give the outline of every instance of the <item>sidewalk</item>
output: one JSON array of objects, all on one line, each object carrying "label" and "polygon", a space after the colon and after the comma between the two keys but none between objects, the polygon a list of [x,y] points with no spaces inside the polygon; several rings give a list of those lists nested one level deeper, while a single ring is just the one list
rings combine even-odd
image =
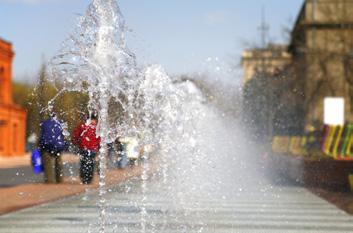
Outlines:
[{"label": "sidewalk", "polygon": [[1,157],[0,155],[0,169],[7,168],[14,168],[19,167],[30,166],[31,161],[30,160],[30,155],[28,152],[27,154],[23,156],[9,157]]},{"label": "sidewalk", "polygon": [[309,188],[309,189],[312,193],[329,202],[333,204],[339,208],[343,210],[349,214],[353,215],[353,193],[351,192],[335,192],[318,188]]},{"label": "sidewalk", "polygon": [[[3,200],[0,205],[0,215],[2,215],[10,212],[53,201],[83,193],[88,190],[97,189],[99,185],[98,182],[98,176],[95,172],[95,177],[91,185],[82,185],[80,182],[79,177],[75,176],[65,178],[64,184],[45,184],[41,182],[33,183],[29,182],[11,187],[0,188],[0,200]],[[106,182],[108,187],[114,185],[118,184],[129,179],[130,178],[138,176],[142,174],[142,168],[138,166],[124,169],[125,170],[113,169],[107,171]],[[13,169],[20,168],[24,166],[28,166],[29,156],[25,156],[28,158],[13,158],[12,160],[9,158],[1,158],[0,162],[1,166],[0,169]],[[79,161],[76,156],[66,155],[63,159],[66,162],[74,163]]]}]

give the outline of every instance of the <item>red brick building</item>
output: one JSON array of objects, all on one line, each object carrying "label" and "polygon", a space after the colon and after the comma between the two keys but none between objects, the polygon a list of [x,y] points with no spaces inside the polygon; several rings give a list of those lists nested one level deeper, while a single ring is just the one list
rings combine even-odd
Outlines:
[{"label": "red brick building", "polygon": [[1,39],[0,40],[0,156],[8,156],[25,155],[25,140],[26,118],[26,110],[19,106],[13,104],[12,97],[12,64],[14,53],[12,48],[12,44]]}]

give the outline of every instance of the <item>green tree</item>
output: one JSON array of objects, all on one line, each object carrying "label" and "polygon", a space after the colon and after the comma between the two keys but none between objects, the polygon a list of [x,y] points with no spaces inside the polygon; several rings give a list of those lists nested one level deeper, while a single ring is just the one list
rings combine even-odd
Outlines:
[{"label": "green tree", "polygon": [[53,83],[49,81],[47,72],[46,71],[46,66],[44,63],[39,71],[37,84],[28,84],[17,82],[13,82],[13,98],[15,103],[24,107],[27,111],[27,126],[26,133],[27,137],[34,132],[38,136],[40,132],[40,122],[48,117],[49,112],[55,112],[60,119],[67,123],[67,129],[70,133],[81,119],[81,115],[87,114],[87,110],[88,96],[81,93],[67,93],[63,92],[61,95],[57,96],[62,87],[61,83]]}]

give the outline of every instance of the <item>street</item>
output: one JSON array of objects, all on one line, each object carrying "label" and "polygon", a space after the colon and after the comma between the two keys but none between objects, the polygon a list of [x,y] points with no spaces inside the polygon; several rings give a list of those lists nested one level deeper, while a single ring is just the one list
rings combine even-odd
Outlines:
[{"label": "street", "polygon": [[[10,168],[4,168],[0,169],[0,188],[11,187],[18,185],[32,183],[43,183],[44,181],[43,173],[37,174],[34,173],[31,166],[27,165],[29,166],[25,166]],[[79,167],[79,163],[73,163],[65,162],[64,165],[64,176],[67,177],[78,176]]]}]

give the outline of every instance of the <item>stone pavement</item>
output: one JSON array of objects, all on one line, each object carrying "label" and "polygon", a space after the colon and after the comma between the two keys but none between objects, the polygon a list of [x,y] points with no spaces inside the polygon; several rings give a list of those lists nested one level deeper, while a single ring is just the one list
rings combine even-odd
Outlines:
[{"label": "stone pavement", "polygon": [[[85,192],[88,190],[96,189],[98,186],[98,178],[97,173],[92,185],[81,185],[78,176],[72,176],[65,178],[65,182],[62,184],[46,184],[42,183],[42,175],[37,176],[35,179],[31,178],[37,175],[31,174],[31,168],[28,166],[30,161],[28,156],[13,158],[0,158],[0,165],[1,163],[0,173],[7,169],[11,170],[14,173],[19,173],[19,177],[5,177],[11,185],[0,186],[0,200],[4,200],[0,204],[0,215],[28,207],[53,201]],[[141,174],[141,169],[138,167],[132,167],[132,168],[121,170],[116,169],[108,170],[107,177],[107,184],[109,185],[116,184],[135,176]],[[64,155],[63,162],[73,164],[78,170],[78,161],[77,156],[68,155]],[[27,172],[26,174],[21,172]]]},{"label": "stone pavement", "polygon": [[[108,221],[105,232],[122,232],[139,233],[143,232],[168,233],[281,233],[351,233],[353,228],[353,218],[337,208],[300,187],[286,187],[274,186],[263,192],[259,191],[266,187],[249,187],[234,193],[232,197],[224,199],[220,196],[205,195],[197,196],[187,193],[169,193],[159,185],[163,182],[156,177],[149,180],[144,184],[142,180],[134,180],[111,189],[106,196],[107,202],[106,212]],[[97,192],[87,192],[85,194],[5,215],[0,217],[0,233],[46,233],[50,232],[63,233],[99,232],[99,211],[97,204],[99,198]]]}]

